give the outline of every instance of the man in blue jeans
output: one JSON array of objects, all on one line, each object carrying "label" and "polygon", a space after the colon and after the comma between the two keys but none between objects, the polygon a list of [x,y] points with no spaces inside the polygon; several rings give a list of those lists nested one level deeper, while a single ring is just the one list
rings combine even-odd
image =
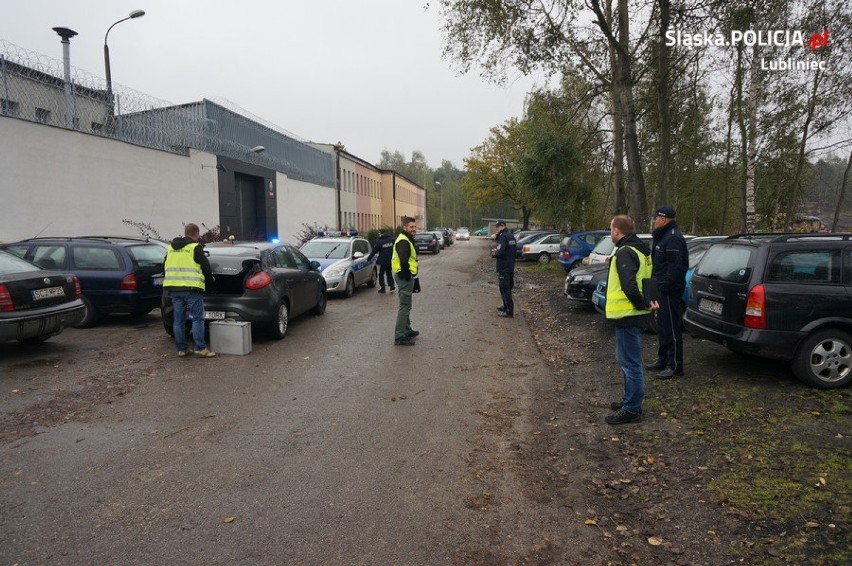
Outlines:
[{"label": "man in blue jeans", "polygon": [[[209,262],[203,250],[203,245],[198,243],[200,231],[196,224],[190,223],[185,226],[185,237],[174,238],[168,249],[164,266],[165,275],[163,283],[164,291],[169,293],[173,308],[173,333],[179,357],[185,357],[194,353],[200,357],[214,357],[215,353],[207,347],[205,339],[203,292],[205,291],[207,282],[215,282]],[[185,335],[185,313],[188,308],[192,316],[192,332],[196,350],[189,349]]]},{"label": "man in blue jeans", "polygon": [[615,323],[616,359],[621,370],[624,383],[623,401],[610,404],[614,414],[607,416],[605,421],[612,425],[624,424],[640,420],[644,395],[644,380],[641,347],[641,334],[648,321],[650,312],[659,307],[656,302],[647,303],[642,292],[643,280],[651,277],[652,270],[651,249],[635,235],[635,223],[628,215],[618,215],[613,218],[610,225],[611,237],[616,246],[616,251],[610,261],[606,295],[606,318]]}]

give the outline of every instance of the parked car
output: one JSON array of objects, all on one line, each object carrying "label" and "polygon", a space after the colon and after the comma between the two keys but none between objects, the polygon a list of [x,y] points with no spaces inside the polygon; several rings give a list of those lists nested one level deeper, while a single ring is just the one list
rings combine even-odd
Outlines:
[{"label": "parked car", "polygon": [[452,245],[455,241],[455,235],[450,229],[446,228],[434,228],[432,232],[440,233],[443,239],[443,247],[448,247]]},{"label": "parked car", "polygon": [[79,279],[74,275],[51,270],[45,270],[6,251],[0,251],[0,342],[15,340],[29,344],[40,343],[61,332],[67,327],[77,325],[85,315],[85,308],[81,299],[81,291]]},{"label": "parked car", "polygon": [[470,232],[468,228],[464,227],[460,227],[456,232],[456,238],[461,241],[462,240],[466,241],[470,239]]},{"label": "parked car", "polygon": [[438,241],[439,249],[444,249],[447,245],[447,241],[444,236],[443,231],[439,230],[428,230],[430,231],[418,232],[421,233],[426,233],[433,234]]},{"label": "parked car", "polygon": [[488,229],[489,228],[485,227],[477,230],[473,232],[474,237],[475,236],[488,236]]},{"label": "parked car", "polygon": [[563,292],[568,299],[586,302],[590,302],[594,291],[601,280],[605,281],[607,277],[609,267],[609,263],[599,263],[591,265],[579,267],[574,269],[567,275],[564,283]]},{"label": "parked car", "polygon": [[413,241],[418,252],[423,251],[428,251],[437,254],[440,252],[440,245],[437,237],[433,232],[416,233]]},{"label": "parked car", "polygon": [[567,272],[574,268],[582,265],[582,260],[589,255],[596,245],[603,239],[609,239],[609,230],[597,230],[595,231],[574,232],[566,235],[562,238],[557,256],[557,262]]},{"label": "parked car", "polygon": [[[687,248],[689,255],[689,268],[685,276],[686,286],[683,295],[684,303],[688,300],[690,284],[695,268],[709,247],[715,243],[724,239],[726,236],[708,236],[706,237],[697,237],[687,242]],[[605,314],[607,280],[606,278],[599,282],[592,296],[592,302],[600,313]],[[657,332],[656,317],[651,317],[649,325],[649,331]]]},{"label": "parked car", "polygon": [[[326,280],[320,272],[320,263],[309,259],[292,246],[278,243],[257,242],[236,244],[224,243],[209,244],[204,248],[208,255],[215,281],[204,293],[205,321],[230,319],[251,322],[254,328],[265,328],[273,338],[284,339],[291,319],[309,311],[320,316],[325,312],[327,302]],[[163,295],[161,310],[164,328],[169,335],[173,334],[173,310],[170,296],[166,291]]]},{"label": "parked car", "polygon": [[551,259],[559,253],[559,246],[563,237],[558,233],[546,233],[534,236],[522,244],[520,244],[520,249],[521,257],[525,260],[534,260],[541,264],[546,264],[550,263]]},{"label": "parked car", "polygon": [[378,279],[375,258],[367,261],[371,248],[368,240],[348,232],[325,232],[302,245],[300,251],[307,257],[318,262],[327,286],[328,292],[333,294],[340,293],[347,298],[351,297],[358,286],[366,284],[369,288],[375,287]]},{"label": "parked car", "polygon": [[684,318],[685,328],[693,335],[719,343],[734,351],[789,362],[795,375],[804,382],[817,388],[837,388],[849,385],[852,380],[852,233],[839,234],[744,234],[733,236],[715,244],[707,250],[692,279],[687,311]]},{"label": "parked car", "polygon": [[78,326],[87,327],[95,325],[102,316],[108,314],[121,314],[144,315],[160,305],[162,292],[163,264],[167,247],[163,242],[141,238],[114,236],[84,236],[65,238],[34,238],[4,245],[2,248],[44,269],[68,272],[78,277],[82,290],[82,300],[85,307],[85,315]]}]

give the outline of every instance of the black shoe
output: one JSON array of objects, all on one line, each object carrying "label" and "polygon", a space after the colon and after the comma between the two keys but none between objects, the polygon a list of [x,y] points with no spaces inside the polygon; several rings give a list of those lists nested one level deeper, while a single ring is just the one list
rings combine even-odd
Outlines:
[{"label": "black shoe", "polygon": [[505,307],[501,306],[499,306],[498,308],[497,306],[497,311],[501,312],[505,312]]},{"label": "black shoe", "polygon": [[513,318],[513,313],[509,313],[501,310],[498,314],[499,317],[504,317]]},{"label": "black shoe", "polygon": [[[610,405],[610,409],[613,411],[620,411],[623,407],[623,403],[621,402],[612,402]],[[640,408],[638,412],[639,412],[640,415],[642,413],[642,409]]]},{"label": "black shoe", "polygon": [[390,292],[394,292],[395,291],[395,287],[390,287]]},{"label": "black shoe", "polygon": [[400,346],[415,345],[415,341],[412,339],[408,337],[400,339],[395,339],[394,344],[395,345]]},{"label": "black shoe", "polygon": [[409,338],[413,338],[419,336],[420,332],[415,330],[411,330],[407,332],[406,335]]},{"label": "black shoe", "polygon": [[634,413],[627,411],[622,408],[612,415],[610,415],[605,418],[605,422],[612,425],[625,424],[633,422],[637,422],[641,420],[641,413]]},{"label": "black shoe", "polygon": [[653,371],[662,370],[666,369],[666,365],[658,361],[651,364],[645,365],[644,368],[645,370],[649,370]]},{"label": "black shoe", "polygon": [[378,291],[378,293],[382,293],[382,294],[386,293],[386,292],[385,288],[380,288]]},{"label": "black shoe", "polygon": [[676,372],[674,368],[667,368],[656,375],[657,379],[664,380],[669,380],[676,376]]}]

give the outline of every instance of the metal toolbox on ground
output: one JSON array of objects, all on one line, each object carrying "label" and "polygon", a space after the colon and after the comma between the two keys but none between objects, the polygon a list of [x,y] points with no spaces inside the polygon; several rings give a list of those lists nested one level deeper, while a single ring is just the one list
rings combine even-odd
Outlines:
[{"label": "metal toolbox on ground", "polygon": [[251,353],[252,349],[251,326],[251,322],[223,321],[214,321],[209,323],[210,348],[218,354],[245,355]]}]

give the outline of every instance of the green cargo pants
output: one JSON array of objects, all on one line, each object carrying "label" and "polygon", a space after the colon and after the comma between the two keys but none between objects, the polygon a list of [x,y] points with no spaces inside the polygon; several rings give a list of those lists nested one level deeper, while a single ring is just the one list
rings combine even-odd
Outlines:
[{"label": "green cargo pants", "polygon": [[410,314],[412,306],[412,296],[414,285],[414,279],[404,280],[399,278],[399,273],[395,274],[397,285],[397,290],[399,298],[399,305],[397,318],[395,328],[395,340],[399,340],[407,337],[407,333],[411,331]]}]

